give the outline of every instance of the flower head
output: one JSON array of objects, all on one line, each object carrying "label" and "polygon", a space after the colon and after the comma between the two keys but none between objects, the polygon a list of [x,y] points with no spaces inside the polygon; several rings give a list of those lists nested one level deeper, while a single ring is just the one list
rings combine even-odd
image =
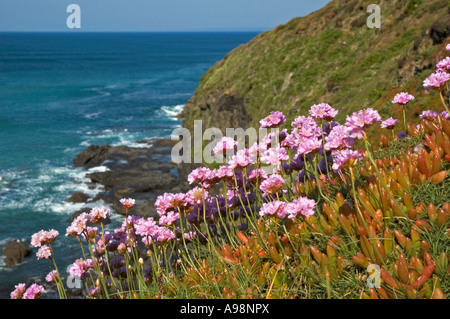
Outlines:
[{"label": "flower head", "polygon": [[45,292],[44,287],[40,285],[36,284],[32,284],[25,292],[23,295],[22,299],[38,299],[40,298],[42,293]]},{"label": "flower head", "polygon": [[325,103],[321,103],[316,105],[311,106],[309,113],[311,116],[329,121],[331,120],[337,115],[338,111],[331,107],[329,104]]},{"label": "flower head", "polygon": [[267,196],[268,195],[273,195],[279,192],[282,188],[286,181],[279,175],[277,174],[273,174],[263,181],[260,186],[260,189],[263,193],[263,197]]},{"label": "flower head", "polygon": [[446,82],[450,80],[450,73],[442,72],[437,72],[432,74],[422,82],[425,89],[433,89],[440,90]]},{"label": "flower head", "polygon": [[50,243],[54,241],[55,239],[59,234],[59,232],[53,229],[49,230],[51,231],[46,231],[42,230],[37,233],[33,234],[31,238],[31,244],[35,247],[40,247],[45,243]]},{"label": "flower head", "polygon": [[348,148],[352,147],[354,143],[354,138],[350,137],[350,133],[351,129],[349,127],[342,125],[335,125],[331,130],[329,134],[325,138],[325,142],[324,147],[325,151],[336,150]]},{"label": "flower head", "polygon": [[199,167],[191,172],[188,176],[188,180],[189,184],[193,184],[194,183],[198,184],[202,184],[208,180],[211,176],[212,172],[209,168],[205,167]]},{"label": "flower head", "polygon": [[126,198],[128,199],[122,198],[120,201],[120,202],[126,210],[127,209],[131,209],[135,204],[135,200],[131,198]]},{"label": "flower head", "polygon": [[261,207],[259,213],[260,216],[275,216],[281,219],[285,218],[289,213],[287,203],[282,201],[276,200],[266,203],[264,203]]},{"label": "flower head", "polygon": [[51,271],[47,274],[45,278],[47,282],[56,282],[57,278],[58,278],[58,274],[56,270],[53,270]]},{"label": "flower head", "polygon": [[261,128],[272,128],[277,127],[285,123],[286,119],[282,112],[278,111],[274,111],[270,113],[270,115],[260,121]]},{"label": "flower head", "polygon": [[96,207],[91,210],[89,215],[90,217],[91,222],[95,223],[96,222],[101,222],[110,216],[110,211],[107,207],[103,206],[99,206],[101,207]]},{"label": "flower head", "polygon": [[393,129],[395,125],[396,125],[399,120],[391,117],[381,123],[380,127],[383,128],[389,129]]},{"label": "flower head", "polygon": [[17,285],[15,285],[15,290],[10,293],[11,300],[12,299],[21,299],[26,290],[26,284],[24,283],[20,283]]},{"label": "flower head", "polygon": [[423,111],[419,116],[420,118],[425,119],[436,118],[438,114],[436,111],[432,110],[425,110],[427,111]]},{"label": "flower head", "polygon": [[50,250],[49,246],[43,245],[45,246],[41,246],[36,254],[37,258],[40,259],[50,259],[52,255],[51,248]]},{"label": "flower head", "polygon": [[437,63],[436,67],[437,67],[438,72],[450,72],[450,57],[447,57]]},{"label": "flower head", "polygon": [[446,50],[449,51],[450,51],[450,43],[446,45]]},{"label": "flower head", "polygon": [[358,151],[347,149],[344,150],[336,151],[335,155],[332,168],[337,171],[338,170],[348,167],[354,166],[358,160],[362,159],[362,156]]},{"label": "flower head", "polygon": [[216,145],[213,150],[213,153],[216,155],[223,155],[227,153],[227,151],[231,151],[236,149],[238,145],[238,144],[233,138],[229,137],[223,137]]},{"label": "flower head", "polygon": [[413,100],[414,100],[414,96],[411,95],[406,92],[403,92],[396,94],[392,102],[394,104],[400,104],[405,105],[409,102]]},{"label": "flower head", "polygon": [[371,108],[367,108],[354,113],[350,116],[347,116],[345,125],[350,128],[349,135],[350,133],[350,137],[359,139],[363,138],[365,134],[364,130],[372,125],[377,122],[381,122],[381,118],[377,111],[376,111]]},{"label": "flower head", "polygon": [[308,217],[312,216],[315,212],[314,210],[316,205],[315,201],[306,197],[298,197],[300,198],[294,200],[290,203],[288,204],[288,208],[289,214],[288,218],[292,219],[297,217],[298,214],[300,214],[308,218]]},{"label": "flower head", "polygon": [[66,230],[66,236],[70,236],[75,237],[80,234],[87,228],[87,224],[90,220],[90,215],[84,212],[83,212],[74,219],[71,224]]},{"label": "flower head", "polygon": [[248,166],[256,163],[256,156],[252,154],[249,153],[251,152],[247,149],[241,149],[243,150],[239,150],[235,155],[234,154],[228,164],[231,169],[242,169]]},{"label": "flower head", "polygon": [[261,162],[266,164],[269,165],[277,165],[281,164],[282,161],[285,161],[289,159],[289,157],[285,149],[277,147],[278,148],[270,148],[262,154],[261,158]]}]

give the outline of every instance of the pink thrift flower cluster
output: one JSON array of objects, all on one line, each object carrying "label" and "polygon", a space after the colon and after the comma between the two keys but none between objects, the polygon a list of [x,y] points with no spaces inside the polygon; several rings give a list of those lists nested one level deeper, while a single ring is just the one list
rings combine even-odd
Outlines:
[{"label": "pink thrift flower cluster", "polygon": [[45,290],[43,286],[37,284],[33,284],[26,288],[26,284],[22,283],[21,283],[17,285],[16,284],[14,292],[13,290],[10,295],[11,299],[40,299],[41,295],[45,292]]},{"label": "pink thrift flower cluster", "polygon": [[285,123],[286,119],[282,112],[278,111],[274,111],[270,113],[270,115],[260,121],[261,128],[273,128],[278,127],[281,125]]},{"label": "pink thrift flower cluster", "polygon": [[399,120],[391,117],[381,123],[380,126],[381,128],[392,129],[393,129],[396,124],[397,124]]},{"label": "pink thrift flower cluster", "polygon": [[411,95],[406,92],[403,92],[396,94],[392,102],[394,104],[398,104],[405,105],[409,102],[413,100],[414,100],[414,96]]}]

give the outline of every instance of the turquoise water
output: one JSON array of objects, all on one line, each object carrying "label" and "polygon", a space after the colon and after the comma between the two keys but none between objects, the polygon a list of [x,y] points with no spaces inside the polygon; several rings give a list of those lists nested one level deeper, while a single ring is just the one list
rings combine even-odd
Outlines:
[{"label": "turquoise water", "polygon": [[[257,33],[247,33],[19,33],[0,33],[0,251],[10,239],[18,238],[29,242],[32,234],[42,229],[54,228],[61,234],[55,243],[56,257],[62,271],[81,254],[78,243],[71,238],[64,238],[65,230],[70,222],[70,215],[83,205],[67,203],[67,199],[74,191],[82,191],[92,196],[101,189],[89,189],[84,170],[72,168],[72,162],[77,154],[91,144],[136,145],[135,141],[155,137],[167,137],[181,123],[173,116],[180,112],[198,85],[200,77],[216,62],[237,46],[252,39]],[[30,277],[44,277],[49,271],[47,261],[37,261],[34,248],[32,256],[19,266],[8,269],[3,266],[3,256],[0,257],[0,298],[9,298],[9,293],[18,282],[27,282]],[[112,228],[120,222],[120,218],[113,218]]]}]

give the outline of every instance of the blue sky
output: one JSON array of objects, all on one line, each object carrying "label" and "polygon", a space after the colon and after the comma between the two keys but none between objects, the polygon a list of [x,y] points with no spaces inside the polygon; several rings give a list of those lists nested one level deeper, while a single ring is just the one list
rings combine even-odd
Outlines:
[{"label": "blue sky", "polygon": [[[0,0],[0,31],[63,31],[78,32],[121,31],[125,32],[132,31],[261,31],[271,29],[278,25],[283,24],[295,17],[304,16],[324,6],[330,0],[183,0]],[[69,29],[66,25],[66,19],[70,14],[65,9],[71,4],[78,4],[81,9],[81,29]]]}]

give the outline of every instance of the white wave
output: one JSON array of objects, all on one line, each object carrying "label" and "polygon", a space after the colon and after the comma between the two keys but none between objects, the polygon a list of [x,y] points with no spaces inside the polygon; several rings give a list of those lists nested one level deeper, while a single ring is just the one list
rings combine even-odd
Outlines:
[{"label": "white wave", "polygon": [[164,114],[170,117],[174,120],[178,120],[178,118],[176,118],[183,110],[185,106],[185,104],[179,104],[181,105],[169,106],[163,106],[159,109],[164,112]]}]

